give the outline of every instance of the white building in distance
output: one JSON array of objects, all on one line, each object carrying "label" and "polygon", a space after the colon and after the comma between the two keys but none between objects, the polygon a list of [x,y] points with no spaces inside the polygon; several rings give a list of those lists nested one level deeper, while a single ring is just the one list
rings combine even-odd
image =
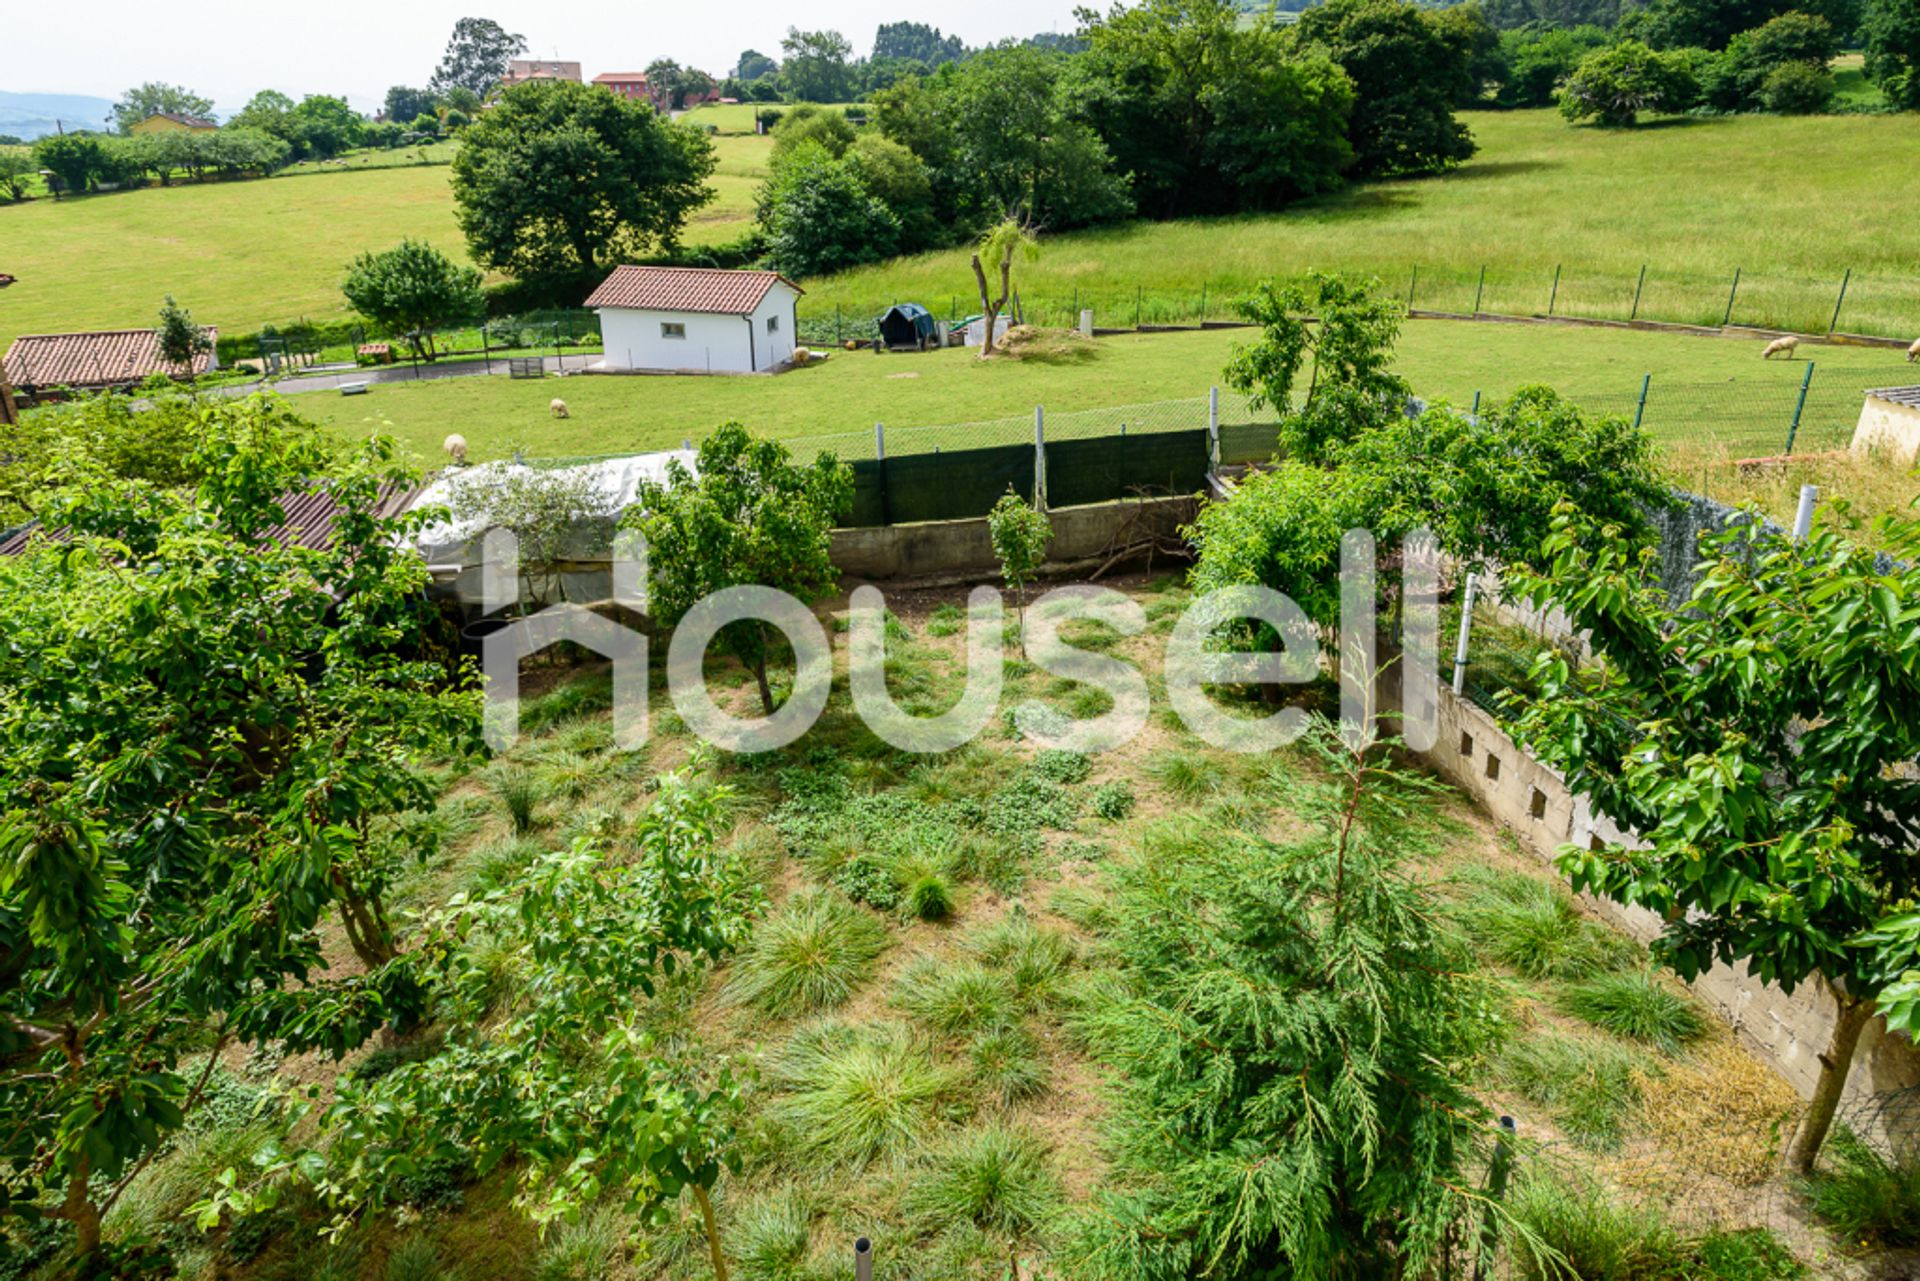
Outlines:
[{"label": "white building in distance", "polygon": [[621,266],[594,292],[585,305],[599,314],[605,353],[604,369],[662,372],[749,373],[777,370],[790,362],[795,344],[797,298],[804,292],[776,272],[642,266]]}]

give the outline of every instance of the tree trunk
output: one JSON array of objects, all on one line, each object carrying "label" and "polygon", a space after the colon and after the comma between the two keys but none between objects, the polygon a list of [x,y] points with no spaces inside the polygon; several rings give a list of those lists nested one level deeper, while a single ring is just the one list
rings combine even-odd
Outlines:
[{"label": "tree trunk", "polygon": [[1838,1004],[1837,1019],[1826,1051],[1818,1056],[1821,1068],[1813,1094],[1783,1157],[1783,1169],[1803,1176],[1812,1174],[1815,1161],[1828,1135],[1851,1068],[1860,1036],[1875,1010],[1873,1001],[1854,997],[1832,988]]},{"label": "tree trunk", "polygon": [[978,253],[972,255],[971,264],[979,290],[983,316],[984,331],[980,357],[985,358],[992,356],[994,348],[994,336],[997,318],[1007,302],[1010,285],[1011,251],[999,265],[1001,287],[998,301],[992,298],[985,270]]},{"label": "tree trunk", "polygon": [[341,919],[349,943],[356,955],[369,970],[377,969],[394,959],[396,952],[390,934],[376,910],[370,910],[366,900],[344,895],[340,902]]},{"label": "tree trunk", "polygon": [[754,671],[765,714],[770,717],[775,714],[776,709],[766,670],[766,660],[764,652],[754,662]]},{"label": "tree trunk", "polygon": [[69,1181],[67,1197],[57,1216],[73,1223],[76,1233],[76,1254],[83,1258],[92,1255],[100,1247],[102,1235],[100,1211],[89,1196],[89,1178],[90,1162],[83,1157],[75,1166]]},{"label": "tree trunk", "polygon": [[715,1281],[729,1281],[729,1274],[722,1249],[715,1215],[706,1189],[696,1183],[694,1193],[702,1215]]}]

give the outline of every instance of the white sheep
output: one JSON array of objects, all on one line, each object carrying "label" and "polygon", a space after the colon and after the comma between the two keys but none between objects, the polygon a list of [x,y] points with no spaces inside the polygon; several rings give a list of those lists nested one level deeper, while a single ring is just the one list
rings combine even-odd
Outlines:
[{"label": "white sheep", "polygon": [[1767,344],[1763,351],[1763,359],[1769,359],[1776,354],[1785,354],[1789,359],[1795,355],[1799,340],[1796,336],[1788,335],[1773,340]]},{"label": "white sheep", "polygon": [[443,444],[443,448],[450,457],[455,465],[465,465],[468,448],[468,443],[462,434],[454,433],[447,436]]},{"label": "white sheep", "polygon": [[550,409],[553,419],[566,419],[570,417],[568,406],[564,400],[556,397],[551,400]]},{"label": "white sheep", "polygon": [[1907,359],[1910,364],[1920,360],[1920,339],[1916,339],[1907,349]]}]

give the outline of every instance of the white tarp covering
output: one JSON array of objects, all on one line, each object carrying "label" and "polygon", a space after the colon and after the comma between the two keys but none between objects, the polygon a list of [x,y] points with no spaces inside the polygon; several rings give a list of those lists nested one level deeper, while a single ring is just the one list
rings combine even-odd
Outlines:
[{"label": "white tarp covering", "polygon": [[[539,470],[586,474],[615,513],[633,504],[642,481],[666,483],[668,460],[678,460],[688,472],[697,474],[695,450],[676,450],[598,461],[565,468],[545,468]],[[479,517],[464,520],[456,517],[427,526],[419,535],[417,547],[429,565],[469,567],[477,564],[480,556],[479,539],[487,530]],[[414,508],[434,506],[456,511],[461,493],[495,484],[512,473],[536,470],[524,464],[501,461],[447,471],[428,485],[414,503]]]}]

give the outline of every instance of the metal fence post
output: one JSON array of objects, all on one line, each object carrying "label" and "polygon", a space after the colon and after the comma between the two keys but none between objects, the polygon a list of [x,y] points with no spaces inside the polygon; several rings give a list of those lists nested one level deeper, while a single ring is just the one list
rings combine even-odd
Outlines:
[{"label": "metal fence post", "polygon": [[1034,492],[1034,505],[1037,510],[1046,511],[1046,470],[1044,428],[1044,406],[1035,406],[1034,417],[1035,473]]},{"label": "metal fence post", "polygon": [[1138,329],[1141,323],[1142,317],[1142,294],[1141,287],[1136,285],[1136,315],[1135,328]]},{"label": "metal fence post", "polygon": [[1736,266],[1731,285],[1722,323],[1724,327],[1730,324],[1741,273],[1740,267]]},{"label": "metal fence post", "polygon": [[1204,325],[1206,317],[1207,305],[1207,291],[1206,282],[1203,280],[1200,296],[1200,307],[1199,314],[1201,323]]},{"label": "metal fence post", "polygon": [[883,422],[876,422],[874,430],[876,456],[880,490],[881,526],[890,525],[890,502],[887,476],[884,426]]},{"label": "metal fence post", "polygon": [[1480,407],[1482,395],[1482,390],[1477,390],[1474,394],[1471,411],[1471,415],[1477,417]]},{"label": "metal fence post", "polygon": [[1486,271],[1486,267],[1484,263],[1480,270],[1472,314],[1476,316],[1480,314],[1483,295]]},{"label": "metal fence post", "polygon": [[1828,337],[1832,337],[1835,332],[1850,280],[1851,272],[1849,267],[1845,273],[1829,326]]},{"label": "metal fence post", "polygon": [[1549,304],[1546,313],[1548,317],[1552,317],[1557,299],[1557,290],[1561,273],[1561,264],[1556,263],[1550,293]]},{"label": "metal fence post", "polygon": [[1462,695],[1467,667],[1472,615],[1477,589],[1477,576],[1470,572],[1466,578],[1460,624],[1458,632],[1451,687],[1456,696]]},{"label": "metal fence post", "polygon": [[1792,454],[1814,370],[1814,362],[1809,360],[1803,379],[1786,442],[1784,454]]},{"label": "metal fence post", "polygon": [[1632,307],[1630,314],[1630,321],[1637,319],[1637,314],[1640,303],[1647,271],[1647,267],[1643,264],[1640,270]]},{"label": "metal fence post", "polygon": [[1636,432],[1640,430],[1642,423],[1650,386],[1650,372],[1643,376],[1643,383],[1639,395],[1634,416],[1633,427]]},{"label": "metal fence post", "polygon": [[1415,295],[1417,288],[1417,264],[1415,264],[1411,272],[1407,307],[1410,315],[1414,309],[1415,303]]},{"label": "metal fence post", "polygon": [[1219,430],[1219,390],[1216,385],[1209,390],[1208,421],[1209,449],[1209,471],[1217,473],[1221,463],[1221,454]]}]

